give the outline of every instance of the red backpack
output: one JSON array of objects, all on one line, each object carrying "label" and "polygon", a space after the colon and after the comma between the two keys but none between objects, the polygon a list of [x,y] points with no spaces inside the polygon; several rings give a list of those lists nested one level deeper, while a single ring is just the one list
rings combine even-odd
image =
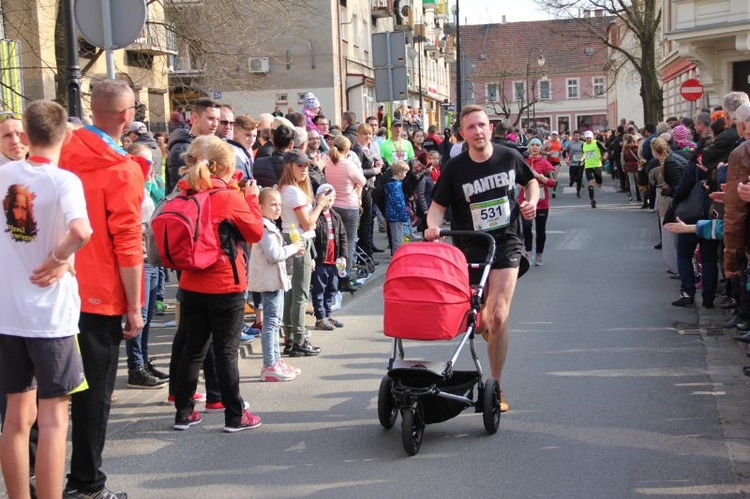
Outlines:
[{"label": "red backpack", "polygon": [[214,264],[219,258],[222,251],[212,225],[210,196],[225,189],[219,188],[199,192],[189,191],[166,200],[160,210],[151,220],[150,228],[154,236],[154,241],[160,257],[162,266],[178,270],[203,270]]}]

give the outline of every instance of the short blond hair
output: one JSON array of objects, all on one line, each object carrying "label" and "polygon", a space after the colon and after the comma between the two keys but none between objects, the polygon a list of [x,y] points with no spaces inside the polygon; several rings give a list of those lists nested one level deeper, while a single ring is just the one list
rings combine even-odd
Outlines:
[{"label": "short blond hair", "polygon": [[394,175],[395,177],[395,175],[408,172],[410,169],[407,163],[401,160],[395,162],[391,168],[393,176]]}]

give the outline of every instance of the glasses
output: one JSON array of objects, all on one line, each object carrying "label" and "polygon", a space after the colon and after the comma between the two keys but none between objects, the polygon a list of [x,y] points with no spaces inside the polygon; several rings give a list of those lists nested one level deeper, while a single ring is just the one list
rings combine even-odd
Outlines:
[{"label": "glasses", "polygon": [[308,141],[320,141],[321,139],[321,137],[319,136],[313,136],[308,138]]},{"label": "glasses", "polygon": [[8,119],[22,120],[22,115],[19,113],[12,112],[8,111],[4,112],[0,112],[0,122],[3,122]]},{"label": "glasses", "polygon": [[220,120],[219,123],[224,126],[234,126],[235,124],[235,122],[234,121],[224,120]]},{"label": "glasses", "polygon": [[141,106],[141,103],[139,101],[135,101],[134,105],[130,106],[125,108],[125,112],[126,111],[130,109],[136,109]]}]

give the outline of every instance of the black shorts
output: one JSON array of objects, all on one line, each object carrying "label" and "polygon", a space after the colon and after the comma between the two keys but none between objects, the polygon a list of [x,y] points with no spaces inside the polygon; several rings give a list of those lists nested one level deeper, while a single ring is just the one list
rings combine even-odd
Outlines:
[{"label": "black shorts", "polygon": [[[491,269],[520,268],[519,273],[519,277],[529,268],[528,263],[522,255],[523,245],[522,241],[517,240],[514,238],[510,240],[496,240],[496,245],[494,258],[490,266]],[[472,239],[473,244],[463,244],[459,241],[456,245],[465,255],[469,263],[481,263],[485,261],[488,249],[486,244],[479,243],[476,239]],[[482,269],[470,269],[470,282],[474,284],[478,283],[481,277]]]},{"label": "black shorts", "polygon": [[601,185],[603,183],[602,172],[602,167],[598,167],[594,168],[585,168],[585,174],[587,181],[594,180],[596,183]]},{"label": "black shorts", "polygon": [[60,397],[80,391],[88,388],[76,335],[60,338],[27,338],[0,334],[0,393],[14,394],[37,389],[39,398],[48,399]]}]

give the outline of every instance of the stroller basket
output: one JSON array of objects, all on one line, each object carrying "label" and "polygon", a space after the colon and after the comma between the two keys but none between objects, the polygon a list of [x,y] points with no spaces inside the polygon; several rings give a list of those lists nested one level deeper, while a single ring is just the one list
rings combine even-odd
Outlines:
[{"label": "stroller basket", "polygon": [[[414,395],[418,397],[423,409],[424,424],[432,424],[446,421],[458,415],[471,404],[440,397],[429,392],[423,395],[419,395],[419,391],[425,391],[421,388],[414,388],[406,384],[403,376],[399,376],[394,385],[394,393],[415,391]],[[454,371],[450,378],[436,382],[433,386],[440,391],[473,399],[473,389],[481,380],[481,375],[474,371]]]},{"label": "stroller basket", "polygon": [[453,339],[465,329],[471,305],[472,290],[469,281],[467,262],[463,253],[454,246],[442,243],[409,243],[399,248],[387,270],[386,279],[383,290],[384,296],[384,334],[390,337],[413,340],[432,341]]}]

